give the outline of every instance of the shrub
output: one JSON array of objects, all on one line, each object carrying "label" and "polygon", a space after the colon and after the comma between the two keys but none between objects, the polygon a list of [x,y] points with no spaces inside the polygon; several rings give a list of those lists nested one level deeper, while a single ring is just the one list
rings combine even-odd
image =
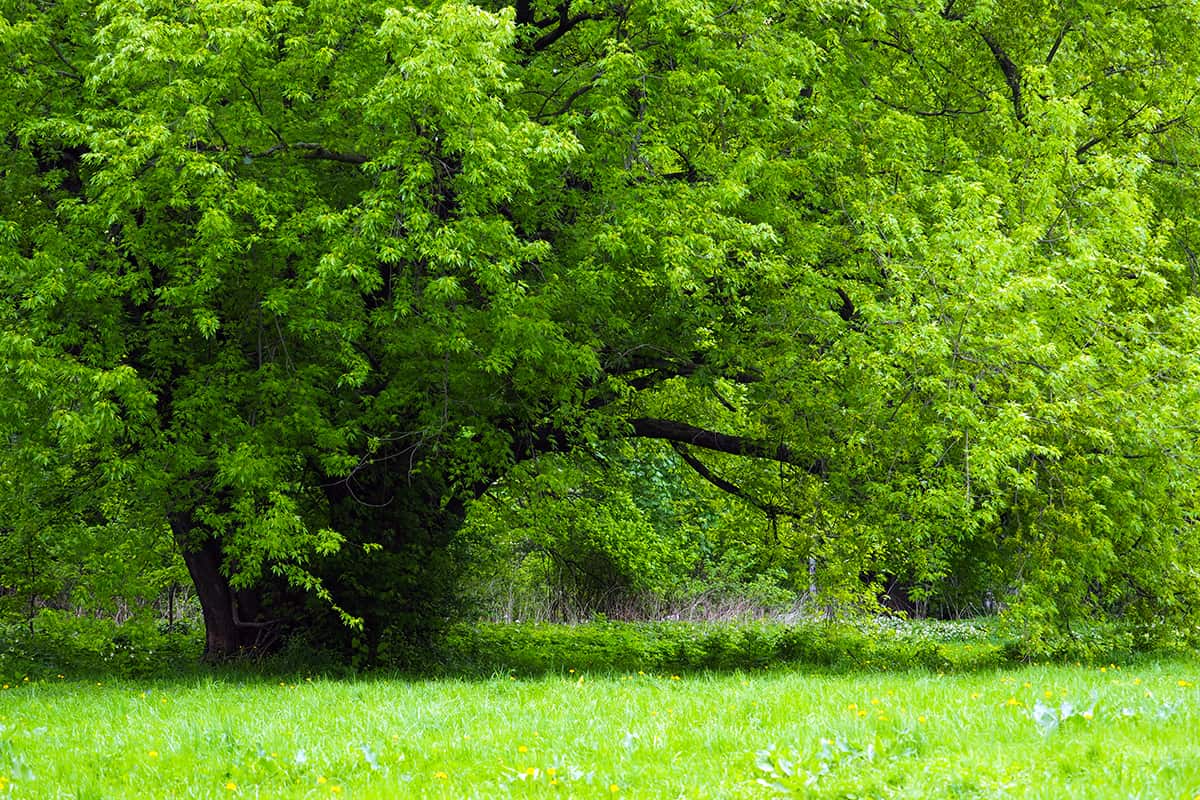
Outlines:
[{"label": "shrub", "polygon": [[404,661],[383,661],[383,667],[487,674],[509,672],[523,674],[576,671],[670,671],[756,669],[777,665],[805,666],[831,670],[924,668],[934,670],[964,670],[995,667],[1016,657],[1010,649],[981,633],[974,639],[964,639],[960,630],[947,637],[936,628],[916,625],[900,628],[827,621],[788,624],[767,622],[723,623],[660,622],[630,623],[602,621],[576,625],[533,623],[493,623],[461,624],[450,627],[426,653],[425,664],[416,665],[407,650]]},{"label": "shrub", "polygon": [[18,680],[27,677],[50,677],[60,674],[103,674],[124,677],[175,674],[196,668],[203,645],[203,632],[177,622],[170,631],[152,621],[137,621],[118,624],[109,619],[79,617],[64,611],[44,610],[35,617],[32,631],[24,624],[0,628],[0,676],[7,680]]}]

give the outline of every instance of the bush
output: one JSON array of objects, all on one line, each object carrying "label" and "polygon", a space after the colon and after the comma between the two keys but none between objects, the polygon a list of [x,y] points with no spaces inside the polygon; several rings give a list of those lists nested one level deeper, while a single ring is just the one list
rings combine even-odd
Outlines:
[{"label": "bush", "polygon": [[203,632],[177,622],[170,631],[152,621],[137,621],[118,624],[109,619],[79,617],[64,611],[42,610],[35,619],[31,630],[25,624],[0,627],[0,677],[8,681],[71,674],[103,674],[118,677],[139,677],[175,674],[197,668],[203,645]]},{"label": "bush", "polygon": [[1018,657],[1001,642],[987,639],[991,634],[982,630],[972,639],[964,639],[961,631],[944,632],[935,627],[912,624],[902,627],[827,621],[788,624],[767,622],[725,623],[654,622],[637,623],[601,621],[576,625],[533,623],[493,623],[461,624],[450,627],[426,654],[426,664],[416,665],[407,649],[404,659],[380,664],[387,668],[479,674],[505,673],[534,674],[575,671],[668,671],[757,669],[781,664],[836,670],[863,669],[875,670],[921,668],[936,670],[965,670],[995,667]]}]

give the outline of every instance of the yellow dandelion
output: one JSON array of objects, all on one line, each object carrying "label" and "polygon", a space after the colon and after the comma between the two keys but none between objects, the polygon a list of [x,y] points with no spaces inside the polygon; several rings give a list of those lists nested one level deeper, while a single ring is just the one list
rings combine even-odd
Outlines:
[{"label": "yellow dandelion", "polygon": [[1050,690],[1046,690],[1044,693],[1044,697],[1050,700],[1053,696],[1053,692]]},{"label": "yellow dandelion", "polygon": [[327,782],[327,778],[323,776],[319,776],[315,781],[319,784],[324,784]]},{"label": "yellow dandelion", "polygon": [[1010,698],[1006,701],[1006,705],[1011,706],[1017,706],[1021,703],[1014,697],[1010,696]]},{"label": "yellow dandelion", "polygon": [[444,780],[448,779],[448,774],[443,771],[438,771],[434,773],[434,778],[440,780]]},{"label": "yellow dandelion", "polygon": [[225,784],[224,788],[228,791],[232,792],[237,790],[237,785],[234,781],[229,781]]},{"label": "yellow dandelion", "polygon": [[1192,682],[1185,680],[1181,679],[1177,681],[1177,685],[1184,688],[1193,686]]},{"label": "yellow dandelion", "polygon": [[538,771],[536,767],[528,767],[525,771],[526,776],[536,776]]},{"label": "yellow dandelion", "polygon": [[1025,682],[1022,684],[1022,688],[1026,688],[1027,689],[1032,687],[1030,686],[1032,686],[1030,682]]},{"label": "yellow dandelion", "polygon": [[524,745],[520,745],[517,749],[519,753],[527,753],[528,751],[528,747]]},{"label": "yellow dandelion", "polygon": [[868,712],[864,709],[857,712],[857,716],[861,718],[867,716]]},{"label": "yellow dandelion", "polygon": [[609,789],[611,793],[617,793],[620,791],[620,787],[616,783],[609,785]]},{"label": "yellow dandelion", "polygon": [[920,715],[917,719],[918,723],[923,724],[927,721],[927,719],[924,715]]},{"label": "yellow dandelion", "polygon": [[552,779],[549,781],[549,785],[557,785],[558,783],[557,779]]},{"label": "yellow dandelion", "polygon": [[343,788],[339,785],[334,785],[330,787],[331,793],[336,794],[340,794]]},{"label": "yellow dandelion", "polygon": [[1091,710],[1082,712],[1081,716],[1085,719],[1091,720],[1094,715]]},{"label": "yellow dandelion", "polygon": [[980,698],[980,694],[976,692],[972,692],[970,696],[972,700],[977,700]]},{"label": "yellow dandelion", "polygon": [[154,759],[152,758],[157,758],[159,754],[156,750],[150,750],[148,753],[148,757]]},{"label": "yellow dandelion", "polygon": [[672,675],[670,680],[677,681],[681,680],[680,676],[678,675]]},{"label": "yellow dandelion", "polygon": [[553,767],[546,768],[546,774],[551,777],[553,777],[557,774],[557,770]]},{"label": "yellow dandelion", "polygon": [[848,710],[849,710],[853,711],[858,709],[858,707],[856,703],[851,703],[847,706]]}]

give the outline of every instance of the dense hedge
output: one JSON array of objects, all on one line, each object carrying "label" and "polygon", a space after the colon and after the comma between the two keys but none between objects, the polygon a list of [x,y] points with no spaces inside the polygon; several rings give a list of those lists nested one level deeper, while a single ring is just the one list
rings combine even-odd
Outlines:
[{"label": "dense hedge", "polygon": [[[652,671],[673,673],[698,670],[755,669],[779,666],[833,670],[892,670],[916,668],[940,671],[983,669],[1037,660],[1121,662],[1142,651],[1162,652],[1173,649],[1116,626],[1096,626],[1060,639],[1052,652],[1029,653],[1023,640],[1002,630],[994,622],[931,623],[868,619],[855,622],[836,621],[715,623],[598,621],[575,625],[536,623],[457,623],[444,628],[434,639],[418,642],[404,637],[399,627],[383,637],[371,667],[422,675],[536,674],[575,671]],[[199,660],[203,642],[203,630],[183,628],[168,630],[148,622],[117,625],[108,620],[81,618],[59,612],[42,612],[32,627],[0,626],[0,679],[7,682],[60,675],[107,675],[117,677],[172,676],[207,669]],[[358,670],[318,643],[295,639],[272,657],[243,662],[234,669],[258,672],[350,675]]]},{"label": "dense hedge", "polygon": [[171,629],[153,622],[130,622],[119,625],[111,620],[80,617],[64,612],[45,610],[38,614],[32,627],[25,624],[0,626],[0,680],[19,681],[25,678],[88,675],[107,675],[115,677],[143,677],[173,675],[197,669],[203,646],[203,629],[177,625]]},{"label": "dense hedge", "polygon": [[[752,669],[784,664],[834,669],[901,669],[914,667],[941,670],[997,666],[1017,656],[1014,648],[977,630],[963,642],[922,629],[888,628],[866,629],[843,623],[824,622],[792,625],[777,623],[692,623],[680,622],[620,623],[604,621],[578,625],[480,623],[455,625],[445,632],[427,656],[449,671],[537,673],[574,670],[587,671],[633,670],[678,671],[709,669]],[[386,637],[380,653],[381,666],[410,667],[415,661],[402,639]]]}]

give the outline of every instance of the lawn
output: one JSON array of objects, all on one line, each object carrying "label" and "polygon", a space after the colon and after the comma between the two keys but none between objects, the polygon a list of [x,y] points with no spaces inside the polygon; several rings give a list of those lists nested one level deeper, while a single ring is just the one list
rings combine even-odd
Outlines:
[{"label": "lawn", "polygon": [[778,670],[749,673],[558,675],[534,678],[502,676],[480,681],[304,678],[283,682],[232,676],[173,681],[25,680],[0,690],[0,798],[282,798],[525,797],[736,798],[795,797],[894,798],[1192,798],[1200,793],[1200,687],[1200,662],[1170,661],[1108,667],[1044,667],[953,675],[918,672],[833,674]]}]

